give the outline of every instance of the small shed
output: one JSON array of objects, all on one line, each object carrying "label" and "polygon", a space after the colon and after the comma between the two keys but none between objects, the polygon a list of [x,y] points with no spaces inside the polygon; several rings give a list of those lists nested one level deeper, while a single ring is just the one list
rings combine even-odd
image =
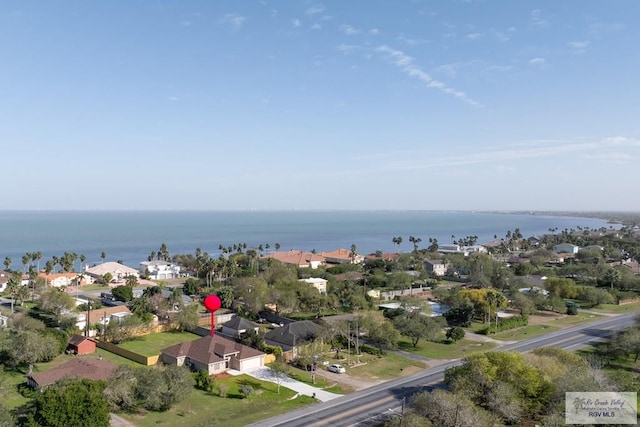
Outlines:
[{"label": "small shed", "polygon": [[67,347],[68,352],[80,355],[90,354],[96,352],[96,342],[93,340],[87,337],[79,335],[74,335],[69,339],[68,349]]}]

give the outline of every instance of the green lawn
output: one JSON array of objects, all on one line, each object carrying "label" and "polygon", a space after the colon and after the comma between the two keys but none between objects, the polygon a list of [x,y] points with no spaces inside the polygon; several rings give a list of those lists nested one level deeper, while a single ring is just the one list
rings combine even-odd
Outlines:
[{"label": "green lawn", "polygon": [[598,306],[588,309],[590,311],[609,313],[623,314],[630,312],[640,311],[640,302],[636,303],[622,305],[612,304],[602,304]]},{"label": "green lawn", "polygon": [[[390,379],[398,377],[402,375],[407,375],[429,367],[424,363],[410,359],[388,351],[384,356],[380,357],[367,354],[362,354],[360,360],[363,364],[359,366],[351,367],[347,367],[347,373],[354,377],[368,379]],[[355,361],[355,356],[352,356],[352,361]]]},{"label": "green lawn", "polygon": [[416,348],[413,347],[410,339],[406,337],[402,337],[398,345],[401,350],[417,354],[427,358],[436,359],[456,359],[465,357],[470,354],[477,352],[488,351],[496,347],[496,343],[484,342],[480,342],[464,339],[454,343],[440,342],[419,341]]},{"label": "green lawn", "polygon": [[309,385],[322,389],[326,388],[329,384],[325,379],[320,377],[316,375],[315,384],[310,377],[310,373],[301,369],[293,367],[290,367],[287,375],[291,378]]},{"label": "green lawn", "polygon": [[144,336],[137,337],[132,340],[121,343],[119,346],[123,348],[145,356],[154,356],[160,354],[161,350],[175,344],[198,339],[200,336],[187,332],[179,332],[168,332],[156,333]]},{"label": "green lawn", "polygon": [[[175,405],[171,410],[159,413],[155,412],[147,412],[143,414],[119,414],[139,427],[165,426],[169,427],[178,426],[203,427],[213,426],[240,427],[264,419],[291,411],[316,402],[311,397],[302,396],[292,399],[296,393],[284,387],[280,387],[280,394],[277,393],[277,384],[263,381],[245,375],[216,379],[216,384],[223,383],[229,387],[227,398],[218,397],[217,392],[210,394],[198,390],[194,390],[189,398]],[[243,384],[252,385],[256,393],[246,399],[242,399],[238,388]]]},{"label": "green lawn", "polygon": [[494,339],[506,341],[515,341],[527,339],[552,332],[560,329],[559,327],[551,326],[547,324],[542,324],[540,325],[531,325],[505,331],[495,334],[491,334],[490,337]]}]

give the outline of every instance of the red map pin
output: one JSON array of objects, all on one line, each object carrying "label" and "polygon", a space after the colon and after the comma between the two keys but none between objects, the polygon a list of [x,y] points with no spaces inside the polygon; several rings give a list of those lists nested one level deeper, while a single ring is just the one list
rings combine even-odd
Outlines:
[{"label": "red map pin", "polygon": [[213,294],[207,296],[204,301],[204,305],[207,310],[211,313],[211,326],[210,335],[213,336],[215,327],[215,317],[214,312],[222,307],[221,300],[217,295]]}]

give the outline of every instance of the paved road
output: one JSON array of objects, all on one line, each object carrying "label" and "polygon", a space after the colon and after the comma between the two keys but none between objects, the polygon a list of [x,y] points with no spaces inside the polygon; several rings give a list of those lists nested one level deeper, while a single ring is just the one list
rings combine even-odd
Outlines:
[{"label": "paved road", "polygon": [[[324,426],[348,427],[359,426],[370,426],[384,421],[386,416],[400,411],[403,400],[410,397],[415,393],[441,384],[446,369],[461,363],[461,361],[453,361],[409,376],[390,381],[352,394],[344,397],[305,408],[251,425],[255,427],[266,427],[285,426],[289,427]],[[497,349],[526,352],[539,347],[553,346],[571,350],[603,340],[610,336],[614,331],[623,329],[634,324],[634,318],[638,313],[631,313],[565,329],[517,343],[507,344]]]}]

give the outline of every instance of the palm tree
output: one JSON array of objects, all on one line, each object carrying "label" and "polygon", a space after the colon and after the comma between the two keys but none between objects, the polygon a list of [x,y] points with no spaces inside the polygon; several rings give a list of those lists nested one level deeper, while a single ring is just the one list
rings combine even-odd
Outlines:
[{"label": "palm tree", "polygon": [[39,251],[35,252],[34,251],[31,255],[31,258],[33,262],[36,262],[37,267],[37,271],[40,271],[39,266],[39,260],[42,259],[43,254]]},{"label": "palm tree", "polygon": [[5,257],[4,262],[5,269],[9,270],[12,263],[12,260],[9,256]]},{"label": "palm tree", "polygon": [[396,237],[394,237],[393,236],[392,241],[397,247],[397,251],[399,254],[399,247],[401,244],[403,240],[404,239],[400,236]]},{"label": "palm tree", "polygon": [[353,244],[352,243],[350,252],[351,262],[353,264],[355,264],[355,260],[357,253],[357,249],[355,244]]},{"label": "palm tree", "polygon": [[31,261],[31,254],[27,252],[26,254],[22,256],[23,269],[23,273],[26,273],[27,267],[28,265]]},{"label": "palm tree", "polygon": [[86,256],[83,254],[82,253],[79,257],[81,263],[81,267],[80,271],[84,271],[84,267],[86,259]]},{"label": "palm tree", "polygon": [[106,254],[103,250],[100,255],[101,259],[102,259],[102,263],[104,263],[106,256]]},{"label": "palm tree", "polygon": [[281,246],[279,242],[278,244],[277,241],[274,246],[275,246],[276,252],[280,249]]}]

